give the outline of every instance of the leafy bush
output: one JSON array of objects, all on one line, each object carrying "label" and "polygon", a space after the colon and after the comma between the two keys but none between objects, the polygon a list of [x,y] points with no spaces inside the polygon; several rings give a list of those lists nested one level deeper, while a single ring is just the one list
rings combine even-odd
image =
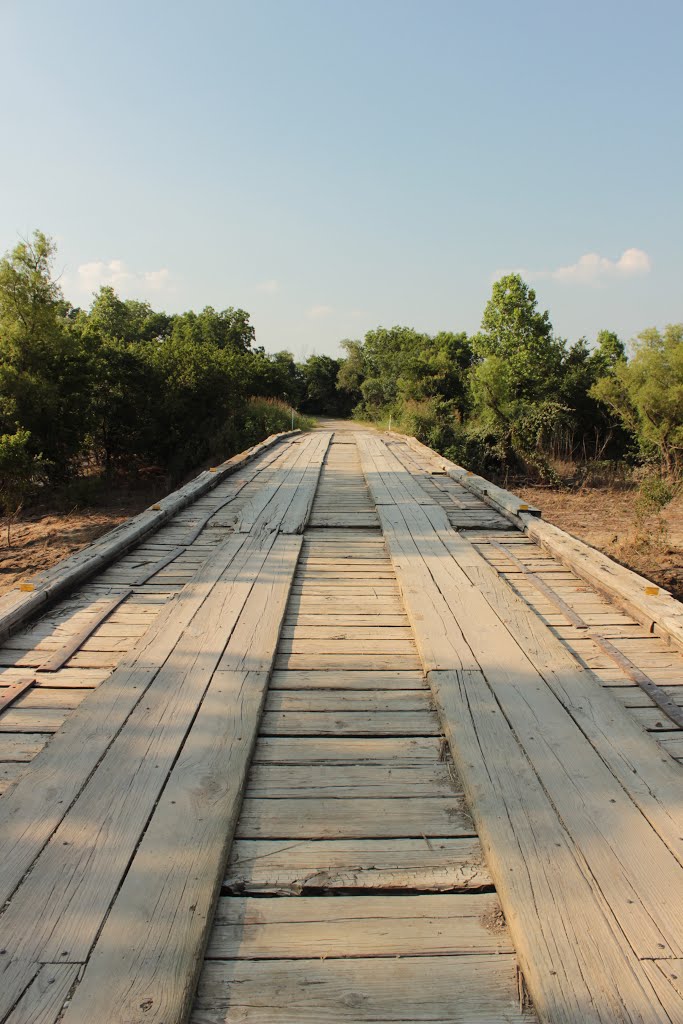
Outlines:
[{"label": "leafy bush", "polygon": [[27,498],[45,471],[45,463],[41,455],[32,454],[30,432],[19,428],[14,434],[0,434],[0,503],[6,519],[7,533],[7,546],[11,545],[11,524],[18,516]]},{"label": "leafy bush", "polygon": [[640,484],[636,507],[637,512],[641,515],[654,514],[661,512],[668,503],[672,500],[676,493],[676,489],[671,482],[659,476],[646,476]]},{"label": "leafy bush", "polygon": [[[272,434],[288,431],[292,429],[292,407],[285,402],[275,398],[254,397],[248,401],[245,410],[244,418],[240,426],[240,436],[246,448]],[[294,411],[294,429],[310,430],[315,422],[311,417],[306,416]]]}]

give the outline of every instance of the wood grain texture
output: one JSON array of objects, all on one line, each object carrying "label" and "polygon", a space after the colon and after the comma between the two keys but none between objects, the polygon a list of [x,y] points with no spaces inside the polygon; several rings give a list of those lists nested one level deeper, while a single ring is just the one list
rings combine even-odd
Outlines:
[{"label": "wood grain texture", "polygon": [[676,1021],[665,1013],[639,960],[629,946],[607,902],[589,874],[495,699],[481,672],[434,672],[429,678],[441,712],[454,760],[462,778],[488,864],[500,898],[525,977],[541,1019],[566,1024],[588,1021],[594,1024]]},{"label": "wood grain texture", "polygon": [[429,1021],[435,1024],[517,1024],[535,1021],[535,1014],[520,1009],[513,958],[506,954],[488,955],[424,957],[392,959],[319,959],[292,961],[220,961],[206,964],[190,1024],[316,1024],[333,1019],[343,1024],[414,1024],[418,1021]]},{"label": "wood grain texture", "polygon": [[234,843],[223,888],[236,893],[263,892],[284,895],[296,895],[311,889],[341,890],[438,891],[469,890],[491,887],[492,883],[477,839],[425,838],[416,839],[309,841],[239,840]]},{"label": "wood grain texture", "polygon": [[241,838],[294,839],[382,838],[394,837],[401,838],[428,836],[470,836],[474,835],[470,816],[461,797],[441,797],[394,799],[341,798],[305,799],[245,799],[236,834]]},{"label": "wood grain texture", "polygon": [[246,897],[224,897],[219,900],[207,954],[208,959],[257,959],[356,956],[394,956],[512,952],[506,929],[494,925],[500,908],[495,894],[439,894],[407,896],[340,896],[330,900],[302,896],[296,899],[254,899]]},{"label": "wood grain texture", "polygon": [[[0,899],[6,901],[55,830],[94,769],[175,648],[181,635],[208,597],[216,581],[244,544],[244,538],[231,538],[216,554],[214,559],[199,572],[195,581],[171,604],[163,610],[149,631],[111,676],[78,707],[49,745],[33,762],[20,781],[0,802]],[[3,741],[0,736],[0,758],[3,758]],[[35,745],[39,749],[45,744],[43,739]]]}]

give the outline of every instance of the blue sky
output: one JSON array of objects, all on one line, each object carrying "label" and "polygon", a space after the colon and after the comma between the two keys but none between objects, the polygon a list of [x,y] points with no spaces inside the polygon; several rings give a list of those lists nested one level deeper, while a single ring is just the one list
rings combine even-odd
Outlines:
[{"label": "blue sky", "polygon": [[573,339],[610,327],[627,339],[646,326],[683,320],[682,62],[683,6],[682,2],[462,2],[386,0],[193,0],[117,0],[0,0],[0,82],[4,99],[0,170],[0,249],[37,227],[56,238],[65,294],[82,305],[101,282],[167,310],[235,305],[250,310],[259,342],[268,349],[335,354],[343,337],[360,337],[371,327],[401,323],[423,330],[476,330],[494,278],[509,269],[521,269],[550,313],[557,334]]}]

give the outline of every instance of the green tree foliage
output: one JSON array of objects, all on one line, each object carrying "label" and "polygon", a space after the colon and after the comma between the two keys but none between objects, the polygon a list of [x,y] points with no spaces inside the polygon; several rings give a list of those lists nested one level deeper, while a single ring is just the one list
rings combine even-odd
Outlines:
[{"label": "green tree foliage", "polygon": [[[259,422],[278,422],[281,430],[290,419],[290,404],[298,405],[305,391],[302,373],[289,352],[271,355],[253,347],[254,331],[247,312],[233,307],[170,315],[156,311],[146,302],[122,299],[110,286],[99,289],[89,309],[74,309],[65,300],[53,275],[54,244],[38,231],[30,240],[21,242],[0,261],[0,431],[8,454],[18,456],[18,440],[35,469],[39,455],[53,480],[63,479],[86,468],[130,472],[140,465],[154,465],[176,478],[203,460],[243,448]],[[260,395],[287,402],[266,407],[267,415],[255,418],[252,397]],[[10,504],[14,495],[7,475],[2,484]]]},{"label": "green tree foliage", "polygon": [[563,347],[554,337],[548,311],[540,312],[537,308],[536,293],[526,285],[519,274],[511,274],[503,277],[493,285],[492,295],[484,310],[480,333],[471,339],[475,356],[480,363],[493,358],[498,373],[502,374],[508,400],[527,399],[534,401],[546,399],[553,393],[553,387],[558,379]]},{"label": "green tree foliage", "polygon": [[6,518],[7,536],[7,546],[11,546],[11,525],[20,513],[26,499],[43,472],[45,463],[41,455],[33,454],[31,450],[31,435],[27,430],[19,429],[15,433],[0,435],[0,505]]},{"label": "green tree foliage", "polygon": [[81,320],[82,331],[88,336],[110,341],[117,340],[128,344],[143,341],[159,340],[168,337],[174,318],[164,313],[155,312],[148,303],[134,300],[122,300],[110,286],[103,286],[95,297],[88,314],[78,313],[76,318]]},{"label": "green tree foliage", "polygon": [[637,439],[644,457],[659,460],[667,473],[679,473],[683,464],[683,323],[666,326],[662,334],[655,327],[643,331],[637,338],[632,359],[628,361],[622,358],[615,360],[612,373],[599,379],[591,389],[591,395],[612,410]]},{"label": "green tree foliage", "polygon": [[397,414],[405,403],[432,400],[446,404],[450,413],[462,417],[467,404],[467,373],[472,361],[472,351],[466,335],[442,332],[434,336],[419,333],[411,328],[397,326],[392,328],[378,328],[367,333],[363,342],[345,341],[347,357],[339,372],[339,386],[352,396],[361,395],[359,412],[374,417],[392,407]]},{"label": "green tree foliage", "polygon": [[300,368],[303,388],[302,410],[310,413],[344,417],[349,415],[354,404],[351,397],[337,386],[338,378],[344,361],[324,355],[311,355]]},{"label": "green tree foliage", "polygon": [[173,341],[177,343],[210,344],[217,348],[244,353],[249,350],[255,339],[255,331],[249,320],[249,314],[243,310],[230,307],[218,313],[211,307],[207,307],[198,314],[191,311],[173,318],[171,329]]},{"label": "green tree foliage", "polygon": [[42,233],[36,232],[30,240],[21,242],[0,261],[0,432],[11,433],[18,426],[30,432],[29,446],[35,455],[41,450],[51,464],[56,475],[65,474],[81,450],[86,429],[86,405],[88,392],[89,364],[78,335],[69,330],[66,305],[58,285],[51,277],[55,246]]}]

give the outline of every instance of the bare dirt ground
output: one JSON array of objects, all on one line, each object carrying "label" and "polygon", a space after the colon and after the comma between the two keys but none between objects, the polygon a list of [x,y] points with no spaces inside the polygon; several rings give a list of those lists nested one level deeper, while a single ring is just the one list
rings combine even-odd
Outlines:
[{"label": "bare dirt ground", "polygon": [[641,515],[638,508],[638,488],[593,487],[573,491],[560,491],[540,486],[510,487],[526,501],[541,508],[544,518],[651,580],[683,601],[683,496],[676,497],[659,514]]},{"label": "bare dirt ground", "polygon": [[78,510],[62,515],[53,513],[29,515],[11,527],[11,547],[7,547],[6,527],[0,533],[0,595],[10,590],[20,582],[49,567],[84,547],[128,517],[136,514],[147,506],[148,502],[138,501],[130,505]]}]

